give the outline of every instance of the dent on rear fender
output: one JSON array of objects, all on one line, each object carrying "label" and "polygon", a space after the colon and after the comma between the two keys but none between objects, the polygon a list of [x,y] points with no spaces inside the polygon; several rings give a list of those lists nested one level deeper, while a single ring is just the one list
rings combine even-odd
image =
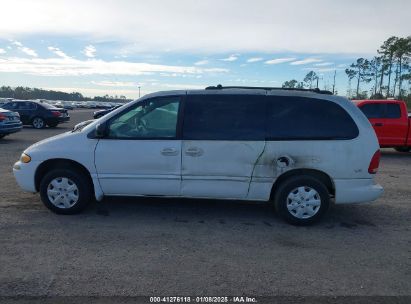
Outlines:
[{"label": "dent on rear fender", "polygon": [[276,155],[265,155],[256,161],[255,168],[253,176],[258,177],[271,177],[275,178],[290,170],[297,169],[311,168],[313,169],[317,168],[321,161],[320,157],[316,156],[296,156],[284,153],[280,153]]}]

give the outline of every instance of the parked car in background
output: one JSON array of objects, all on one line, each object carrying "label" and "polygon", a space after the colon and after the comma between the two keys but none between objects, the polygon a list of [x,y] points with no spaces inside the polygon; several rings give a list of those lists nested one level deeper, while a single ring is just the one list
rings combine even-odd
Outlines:
[{"label": "parked car in background", "polygon": [[113,107],[108,109],[96,111],[93,114],[93,118],[96,119],[97,119],[104,116],[105,115],[116,109],[120,107],[122,105],[117,105]]},{"label": "parked car in background", "polygon": [[407,106],[404,101],[396,100],[355,100],[354,102],[368,118],[372,125],[379,141],[380,146],[386,148],[390,147],[402,152],[411,152],[411,119],[407,110]]},{"label": "parked car in background", "polygon": [[4,105],[3,104],[3,108],[11,111],[18,112],[21,120],[24,125],[32,125],[34,128],[39,129],[43,128],[47,125],[50,127],[56,127],[58,124],[66,122],[70,120],[70,117],[67,110],[55,107],[46,103],[41,103],[32,101],[20,100],[14,100]]},{"label": "parked car in background", "polygon": [[377,199],[384,190],[373,180],[379,165],[380,154],[378,142],[370,123],[357,107],[345,98],[317,90],[289,90],[270,88],[243,88],[217,86],[201,90],[160,92],[148,95],[113,111],[100,119],[79,125],[72,131],[34,145],[25,150],[13,169],[16,180],[23,189],[30,192],[39,192],[44,205],[56,213],[71,214],[81,212],[93,198],[100,200],[105,196],[160,196],[263,201],[272,203],[283,218],[293,224],[311,224],[323,217],[331,202],[342,204],[368,202]]},{"label": "parked car in background", "polygon": [[7,135],[21,131],[22,127],[22,123],[20,119],[19,113],[10,111],[2,108],[0,108],[0,138],[2,138],[6,136]]},{"label": "parked car in background", "polygon": [[73,102],[69,101],[63,101],[62,104],[64,109],[71,110],[75,109],[74,108],[74,106]]}]

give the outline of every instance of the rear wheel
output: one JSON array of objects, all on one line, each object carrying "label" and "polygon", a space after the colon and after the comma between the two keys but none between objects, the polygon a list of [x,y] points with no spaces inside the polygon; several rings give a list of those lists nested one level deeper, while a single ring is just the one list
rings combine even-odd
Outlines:
[{"label": "rear wheel", "polygon": [[411,151],[411,147],[395,147],[394,149],[399,152],[409,152]]},{"label": "rear wheel", "polygon": [[32,123],[33,127],[37,129],[41,129],[45,127],[46,124],[43,118],[39,117],[35,117],[32,121]]},{"label": "rear wheel", "polygon": [[40,196],[45,206],[54,212],[60,214],[74,214],[82,212],[92,198],[92,187],[88,178],[76,171],[69,169],[56,169],[47,173],[42,179],[40,185]]},{"label": "rear wheel", "polygon": [[322,182],[311,176],[294,176],[284,181],[277,190],[275,197],[275,204],[276,210],[284,220],[295,225],[309,225],[318,221],[328,209],[330,200],[330,196],[326,186]]}]

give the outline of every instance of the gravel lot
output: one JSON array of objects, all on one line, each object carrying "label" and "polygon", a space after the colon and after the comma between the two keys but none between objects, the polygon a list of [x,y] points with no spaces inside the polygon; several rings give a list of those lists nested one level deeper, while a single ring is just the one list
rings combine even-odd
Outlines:
[{"label": "gravel lot", "polygon": [[91,118],[91,110],[71,110],[71,122],[54,129],[35,130],[29,127],[0,141],[0,296],[31,295],[37,296],[76,295],[288,295],[411,295],[411,154],[402,154],[390,149],[384,149],[378,180],[385,189],[385,194],[377,202],[361,205],[333,206],[322,223],[312,227],[293,227],[282,222],[267,205],[246,203],[202,200],[154,199],[129,199],[125,198],[107,199],[100,206],[93,204],[85,213],[75,216],[57,216],[44,208],[38,194],[23,193],[18,187],[10,169],[24,149],[36,141],[71,129],[74,124]]}]

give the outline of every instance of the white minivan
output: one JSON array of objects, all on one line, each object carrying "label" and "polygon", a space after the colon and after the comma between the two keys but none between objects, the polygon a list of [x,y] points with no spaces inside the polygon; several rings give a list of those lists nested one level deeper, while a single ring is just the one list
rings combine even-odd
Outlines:
[{"label": "white minivan", "polygon": [[105,196],[157,196],[266,201],[274,204],[278,213],[291,224],[310,224],[320,219],[331,203],[340,204],[366,202],[377,199],[383,192],[382,187],[374,182],[374,176],[378,168],[380,155],[378,142],[373,129],[364,114],[346,98],[335,96],[321,90],[292,90],[272,88],[230,87],[217,86],[199,90],[161,92],[150,94],[117,109],[103,117],[88,124],[84,123],[77,126],[71,131],[39,142],[26,149],[13,169],[18,184],[26,191],[39,192],[46,207],[57,213],[64,214],[79,213],[94,197],[98,202]]}]

